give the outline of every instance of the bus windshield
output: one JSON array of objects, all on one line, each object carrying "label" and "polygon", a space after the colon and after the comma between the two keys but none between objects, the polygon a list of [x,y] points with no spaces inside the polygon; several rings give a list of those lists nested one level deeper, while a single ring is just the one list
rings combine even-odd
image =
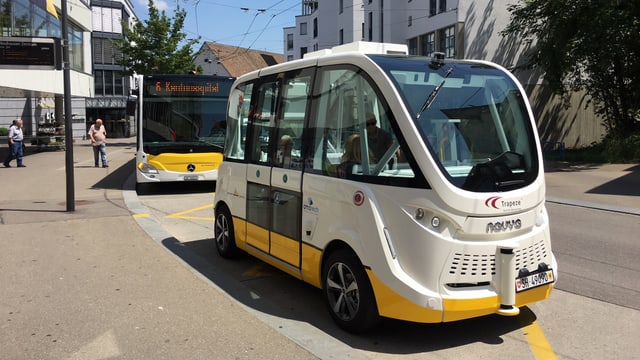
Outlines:
[{"label": "bus windshield", "polygon": [[233,80],[224,78],[214,81],[210,78],[197,76],[180,76],[165,75],[161,76],[146,76],[143,88],[142,123],[143,152],[153,155],[164,153],[190,153],[221,152],[224,147],[226,123],[226,105],[228,92]]},{"label": "bus windshield", "polygon": [[526,186],[535,180],[538,170],[534,133],[522,93],[514,81],[500,70],[482,63],[455,61],[436,63],[425,57],[394,57],[372,55],[370,56],[390,77],[401,96],[426,146],[451,183],[463,189],[481,192],[506,191]]}]

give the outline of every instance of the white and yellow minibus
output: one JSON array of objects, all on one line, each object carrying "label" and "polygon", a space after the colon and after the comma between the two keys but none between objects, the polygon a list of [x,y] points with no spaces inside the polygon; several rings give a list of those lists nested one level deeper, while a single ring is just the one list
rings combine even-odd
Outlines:
[{"label": "white and yellow minibus", "polygon": [[215,194],[214,242],[221,257],[232,257],[240,249],[322,290],[329,312],[339,326],[354,333],[369,330],[382,317],[429,323],[456,321],[490,314],[517,315],[520,307],[547,298],[557,277],[557,264],[551,250],[541,150],[531,109],[520,83],[505,69],[489,62],[408,56],[406,45],[357,42],[310,54],[301,59],[251,72],[237,79],[231,89],[227,114],[227,136]]}]

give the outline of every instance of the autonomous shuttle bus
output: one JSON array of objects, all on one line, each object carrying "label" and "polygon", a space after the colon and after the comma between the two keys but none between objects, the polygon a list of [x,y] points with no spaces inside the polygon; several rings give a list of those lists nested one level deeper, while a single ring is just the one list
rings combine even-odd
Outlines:
[{"label": "autonomous shuttle bus", "polygon": [[551,249],[542,158],[535,125],[527,97],[517,80],[507,70],[490,62],[445,59],[439,53],[433,58],[407,55],[406,45],[357,42],[309,54],[302,59],[254,71],[237,79],[230,91],[224,160],[219,169],[214,202],[215,211],[214,236],[217,251],[224,257],[232,257],[239,249],[321,289],[332,318],[343,328],[357,333],[371,328],[381,316],[417,322],[448,322],[491,314],[518,315],[520,307],[549,297],[559,271]]}]

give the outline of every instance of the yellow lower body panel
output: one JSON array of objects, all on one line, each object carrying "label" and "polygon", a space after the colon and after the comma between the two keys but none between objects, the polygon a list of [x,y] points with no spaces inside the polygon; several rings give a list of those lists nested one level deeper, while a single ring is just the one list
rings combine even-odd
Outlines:
[{"label": "yellow lower body panel", "polygon": [[276,233],[271,233],[271,255],[292,265],[298,268],[300,259],[300,243],[297,241],[281,235]]},{"label": "yellow lower body panel", "polygon": [[217,170],[223,159],[223,155],[220,153],[165,153],[157,155],[147,155],[148,163],[157,169],[162,170],[178,172],[183,172],[187,171],[187,165],[191,164],[195,165],[195,169],[193,173],[203,172]]},{"label": "yellow lower body panel", "polygon": [[[414,303],[401,296],[383,283],[375,276],[371,270],[366,270],[371,282],[376,299],[379,313],[382,316],[402,320],[425,323],[449,322],[473,318],[497,313],[500,306],[500,300],[498,296],[468,299],[460,299],[446,298],[442,299],[444,311],[428,308],[426,304],[422,306]],[[520,307],[549,297],[553,284],[547,285],[525,291],[516,295],[516,302],[515,306]]]},{"label": "yellow lower body panel", "polygon": [[516,302],[515,306],[522,307],[532,303],[546,299],[550,296],[551,291],[553,288],[553,284],[546,285],[524,291],[516,294]]},{"label": "yellow lower body panel", "polygon": [[443,299],[443,307],[445,310],[442,322],[449,322],[472,318],[496,313],[500,305],[498,296],[493,296],[493,297],[470,299]]},{"label": "yellow lower body panel", "polygon": [[246,223],[247,228],[246,239],[246,243],[266,253],[269,253],[269,234],[268,230],[250,223]]},{"label": "yellow lower body panel", "polygon": [[302,255],[301,272],[303,280],[308,283],[319,288],[323,287],[322,286],[321,275],[320,273],[321,269],[322,251],[321,250],[303,243],[302,246]]},{"label": "yellow lower body panel", "polygon": [[401,296],[383,283],[375,276],[371,270],[367,269],[367,273],[371,283],[376,299],[379,315],[390,318],[415,322],[434,323],[442,321],[442,312],[435,309],[431,309],[415,304]]}]

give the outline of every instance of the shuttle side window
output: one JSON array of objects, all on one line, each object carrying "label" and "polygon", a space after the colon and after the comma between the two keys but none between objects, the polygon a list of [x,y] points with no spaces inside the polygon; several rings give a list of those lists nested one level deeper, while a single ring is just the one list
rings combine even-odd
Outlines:
[{"label": "shuttle side window", "polygon": [[314,97],[316,111],[310,125],[315,131],[307,161],[310,171],[330,176],[364,181],[394,184],[393,178],[412,179],[416,177],[412,167],[407,160],[406,152],[402,151],[401,141],[395,130],[391,113],[385,101],[368,76],[355,67],[336,67],[324,68],[318,72]]},{"label": "shuttle side window", "polygon": [[278,97],[280,89],[280,79],[272,78],[274,79],[268,79],[258,85],[255,92],[256,101],[253,105],[253,110],[249,116],[250,151],[249,158],[250,162],[261,164],[268,164],[272,162],[269,142],[272,136],[274,136],[273,131],[275,127],[276,119],[278,112]]},{"label": "shuttle side window", "polygon": [[281,92],[282,96],[282,103],[276,123],[275,152],[273,166],[294,169],[302,170],[302,138],[304,125],[307,109],[308,100],[311,90],[313,68],[299,71],[287,73],[284,77],[283,87]]},{"label": "shuttle side window", "polygon": [[245,149],[247,126],[251,112],[250,108],[251,98],[253,87],[253,83],[247,83],[238,86],[229,97],[229,102],[226,127],[227,135],[225,146],[225,158],[239,160],[244,160],[245,156]]}]

